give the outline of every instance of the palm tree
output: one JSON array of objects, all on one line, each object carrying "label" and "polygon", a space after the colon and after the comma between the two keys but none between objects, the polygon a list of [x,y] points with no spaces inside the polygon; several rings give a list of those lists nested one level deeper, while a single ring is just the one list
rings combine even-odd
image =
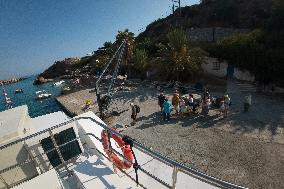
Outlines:
[{"label": "palm tree", "polygon": [[159,44],[161,58],[160,56],[160,58],[164,64],[166,68],[167,73],[171,75],[174,73],[177,80],[179,80],[179,77],[182,72],[185,72],[191,76],[191,77],[200,70],[201,63],[203,62],[203,58],[205,54],[201,49],[197,48],[191,48],[188,44],[186,36],[184,32],[184,31],[176,29],[168,34],[167,36],[168,42],[167,44]]},{"label": "palm tree", "polygon": [[126,29],[123,31],[118,31],[118,34],[116,36],[116,41],[115,43],[117,48],[125,39],[127,45],[126,52],[124,58],[125,56],[125,64],[128,70],[128,75],[130,71],[129,62],[132,58],[133,57],[134,41],[134,33],[128,31],[130,30]]},{"label": "palm tree", "polygon": [[116,44],[119,45],[121,44],[123,40],[125,40],[127,45],[127,54],[130,60],[131,56],[132,57],[134,45],[134,33],[128,31],[130,30],[126,29],[122,32],[123,31],[118,31],[118,34],[116,36]]}]

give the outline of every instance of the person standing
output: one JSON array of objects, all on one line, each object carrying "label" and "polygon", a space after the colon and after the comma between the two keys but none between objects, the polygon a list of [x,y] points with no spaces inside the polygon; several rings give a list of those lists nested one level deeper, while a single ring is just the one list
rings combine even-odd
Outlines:
[{"label": "person standing", "polygon": [[180,111],[183,117],[188,111],[185,101],[184,100],[184,99],[181,99],[180,102]]},{"label": "person standing", "polygon": [[193,94],[189,94],[189,98],[188,103],[189,111],[192,112],[194,107],[194,99]]},{"label": "person standing", "polygon": [[160,110],[162,113],[163,107],[163,103],[165,102],[165,98],[167,97],[165,97],[163,92],[162,91],[158,97],[158,105],[160,106]]},{"label": "person standing", "polygon": [[220,109],[219,107],[220,115],[222,115],[223,116],[225,112],[225,102],[223,97],[220,102]]},{"label": "person standing", "polygon": [[202,114],[206,116],[208,115],[211,103],[210,99],[205,99],[207,100],[203,101],[202,108]]},{"label": "person standing", "polygon": [[179,94],[175,92],[173,97],[172,100],[172,105],[174,106],[174,110],[175,110],[177,116],[179,114],[179,110],[180,106],[179,108],[180,99]]},{"label": "person standing", "polygon": [[165,101],[162,106],[163,106],[163,111],[164,121],[168,120],[169,122],[170,118],[170,112],[171,110],[170,109],[172,105],[168,100],[168,98],[165,98]]},{"label": "person standing", "polygon": [[140,110],[139,106],[135,105],[133,104],[135,103],[130,103],[130,104],[132,111],[131,117],[133,120],[133,122],[136,122],[137,116],[137,115],[140,111]]},{"label": "person standing", "polygon": [[253,96],[249,95],[247,96],[245,96],[244,105],[244,112],[248,112],[248,111],[250,107],[252,102],[250,101],[252,101],[251,98]]},{"label": "person standing", "polygon": [[231,99],[230,99],[228,94],[226,95],[224,95],[224,104],[225,108],[224,112],[224,116],[227,117],[229,109],[229,107],[231,104]]}]

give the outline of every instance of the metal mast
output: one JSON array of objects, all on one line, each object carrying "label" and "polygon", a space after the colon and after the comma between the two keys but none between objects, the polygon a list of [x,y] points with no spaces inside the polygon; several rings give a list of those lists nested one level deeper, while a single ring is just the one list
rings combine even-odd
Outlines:
[{"label": "metal mast", "polygon": [[[108,63],[106,65],[102,73],[96,81],[95,90],[96,95],[99,108],[100,118],[104,119],[105,115],[104,114],[105,110],[107,110],[112,96],[112,89],[114,84],[117,77],[118,71],[122,61],[122,58],[124,54],[126,46],[127,45],[125,39],[121,44],[120,46]],[[107,71],[111,63],[112,64],[113,63],[116,58],[117,58],[117,60],[114,71],[113,72],[109,87],[108,86],[107,94],[103,96],[102,95],[100,90],[99,89],[99,84],[106,71]]]}]

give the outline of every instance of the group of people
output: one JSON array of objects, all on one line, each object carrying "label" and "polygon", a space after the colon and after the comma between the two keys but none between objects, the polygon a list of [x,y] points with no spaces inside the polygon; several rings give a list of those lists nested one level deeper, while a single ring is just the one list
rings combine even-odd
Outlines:
[{"label": "group of people", "polygon": [[[189,115],[193,113],[195,114],[199,105],[201,104],[201,114],[205,116],[208,115],[210,109],[215,106],[219,112],[219,115],[227,117],[231,104],[231,100],[228,94],[226,94],[222,97],[217,99],[211,96],[208,90],[205,90],[203,95],[202,100],[195,100],[193,94],[189,94],[189,95],[182,98],[176,89],[171,100],[162,92],[158,95],[158,103],[160,111],[163,115],[163,119],[169,121],[171,117],[171,113],[175,114],[176,116],[180,116]],[[137,115],[140,111],[140,107],[134,103],[130,103],[131,109],[131,117],[134,124],[136,121]],[[251,95],[245,96],[244,107],[244,112],[248,111],[251,105]]]},{"label": "group of people", "polygon": [[219,109],[220,114],[218,115],[224,115],[222,116],[227,117],[229,109],[231,105],[231,100],[228,94],[226,94],[222,97],[218,99],[211,97],[211,96],[208,90],[206,90],[203,96],[202,107],[202,112],[200,112],[204,115],[208,115],[211,105],[214,103]]},{"label": "group of people", "polygon": [[[163,117],[165,121],[170,119],[171,112],[173,111],[176,116],[180,116],[179,115],[183,116],[187,114],[196,113],[199,103],[195,102],[193,94],[189,94],[188,98],[187,96],[183,98],[179,95],[178,91],[175,91],[171,100],[171,102],[168,97],[166,97],[162,91],[158,97],[158,104],[160,108],[161,113],[163,113]],[[216,103],[216,99],[212,98],[208,90],[207,89],[203,95],[201,106],[201,114],[204,115],[208,115],[212,103]],[[222,116],[227,117],[230,105],[231,105],[231,101],[230,97],[226,93],[221,99],[218,103],[219,103],[219,111]]]},{"label": "group of people", "polygon": [[176,116],[180,115],[184,116],[186,114],[192,113],[196,112],[197,105],[196,104],[194,101],[193,94],[189,94],[189,97],[186,97],[186,99],[184,99],[179,95],[178,91],[175,91],[171,100],[171,102],[168,97],[166,97],[162,91],[158,97],[158,104],[160,108],[161,113],[163,113],[164,120],[170,120],[170,114],[172,110],[174,111]]}]

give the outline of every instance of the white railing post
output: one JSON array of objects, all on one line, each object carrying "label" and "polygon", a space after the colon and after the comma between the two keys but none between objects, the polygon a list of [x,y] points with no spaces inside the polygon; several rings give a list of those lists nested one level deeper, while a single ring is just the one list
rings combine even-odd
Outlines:
[{"label": "white railing post", "polygon": [[177,176],[178,170],[177,166],[173,166],[172,181],[172,189],[175,189],[176,188]]}]

